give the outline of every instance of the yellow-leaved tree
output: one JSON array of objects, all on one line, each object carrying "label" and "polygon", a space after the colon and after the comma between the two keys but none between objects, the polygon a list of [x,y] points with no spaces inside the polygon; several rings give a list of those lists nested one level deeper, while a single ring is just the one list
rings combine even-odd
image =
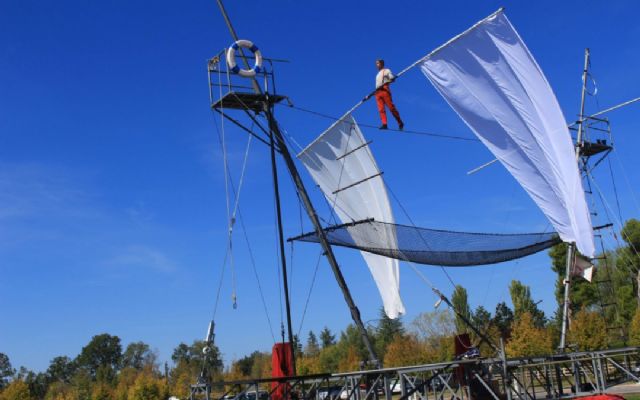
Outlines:
[{"label": "yellow-leaved tree", "polygon": [[552,353],[552,339],[549,330],[545,328],[539,328],[535,326],[532,316],[529,312],[523,312],[516,321],[512,324],[511,333],[511,338],[506,346],[506,352],[509,357],[527,357]]},{"label": "yellow-leaved tree", "polygon": [[588,351],[603,349],[607,347],[607,337],[606,322],[600,313],[592,311],[580,310],[575,316],[571,324],[569,332],[569,338],[570,342],[574,343],[578,346],[579,350]]},{"label": "yellow-leaved tree", "polygon": [[164,379],[159,378],[150,373],[143,372],[138,375],[132,387],[130,387],[128,394],[128,400],[163,400],[167,398],[167,390]]},{"label": "yellow-leaved tree", "polygon": [[23,380],[19,379],[14,379],[0,394],[0,400],[33,400],[28,386]]},{"label": "yellow-leaved tree", "polygon": [[636,346],[640,346],[640,308],[637,308],[629,326],[629,345]]},{"label": "yellow-leaved tree", "polygon": [[397,367],[415,365],[426,363],[426,357],[424,345],[420,342],[416,336],[411,334],[407,334],[403,335],[396,335],[392,341],[388,344],[386,352],[384,356],[384,367]]}]

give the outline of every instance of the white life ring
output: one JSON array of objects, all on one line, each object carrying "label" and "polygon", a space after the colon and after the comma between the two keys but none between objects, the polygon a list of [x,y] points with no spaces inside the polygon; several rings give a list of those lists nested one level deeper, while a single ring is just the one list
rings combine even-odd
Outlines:
[{"label": "white life ring", "polygon": [[[262,56],[260,50],[250,40],[238,40],[229,47],[226,54],[227,65],[231,72],[236,73],[244,77],[254,77],[258,73],[262,71]],[[239,48],[245,48],[250,50],[254,55],[255,63],[252,69],[242,69],[236,64],[235,55],[235,51]]]}]

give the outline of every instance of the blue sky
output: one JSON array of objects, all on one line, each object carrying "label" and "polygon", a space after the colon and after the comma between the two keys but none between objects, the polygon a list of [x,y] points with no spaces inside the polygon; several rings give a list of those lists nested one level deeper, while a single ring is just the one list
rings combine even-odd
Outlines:
[{"label": "blue sky", "polygon": [[[209,110],[205,61],[232,42],[214,1],[167,2],[150,3],[139,1],[29,1],[0,3],[0,308],[0,352],[8,353],[14,365],[43,371],[55,355],[75,356],[93,335],[106,332],[120,336],[124,343],[141,340],[150,344],[166,361],[177,344],[203,337],[213,309],[226,243],[225,203],[222,158],[216,135],[217,120]],[[277,66],[277,89],[301,107],[339,116],[373,87],[375,58],[384,57],[391,69],[398,71],[502,5],[541,66],[554,89],[568,121],[577,118],[584,47],[591,47],[593,71],[599,90],[597,98],[588,98],[588,110],[593,112],[640,95],[638,43],[640,4],[634,1],[530,2],[515,1],[383,2],[227,1],[227,8],[240,36],[255,41],[266,56],[291,60]],[[497,232],[543,231],[548,224],[535,205],[500,166],[494,165],[470,177],[465,172],[493,158],[480,144],[364,129],[388,183],[418,226],[446,229]],[[226,269],[218,311],[216,339],[227,362],[257,349],[268,350],[278,336],[281,315],[269,157],[266,147],[253,143],[241,205],[273,329],[269,328],[240,228],[234,238],[238,308],[231,307],[232,282]],[[291,285],[294,327],[303,337],[326,326],[338,332],[351,320],[327,264],[321,261],[303,324],[302,316],[319,250],[312,244],[294,245]],[[481,304],[492,311],[498,301],[508,301],[507,283],[516,278],[531,286],[533,295],[549,315],[555,310],[554,279],[545,253],[514,262],[478,268],[448,269],[453,281],[467,287],[473,307]],[[394,99],[409,129],[467,136],[472,134],[416,69],[394,84]],[[639,105],[610,114],[617,148],[612,160],[624,218],[638,217],[638,117]],[[380,301],[361,257],[341,248],[336,252],[365,322],[377,319]],[[280,107],[277,116],[292,137],[306,145],[332,121]],[[435,298],[410,269],[402,267],[401,288],[410,321],[420,312],[432,310]],[[299,209],[289,179],[281,173],[286,236],[300,233]],[[226,125],[232,175],[238,177],[247,135]],[[453,289],[440,269],[422,266],[422,271],[446,294]],[[375,105],[369,102],[354,115],[359,122],[377,124]],[[608,166],[596,172],[608,202],[614,204]],[[302,173],[322,214],[327,209],[307,175]],[[397,219],[406,222],[396,203]]]}]

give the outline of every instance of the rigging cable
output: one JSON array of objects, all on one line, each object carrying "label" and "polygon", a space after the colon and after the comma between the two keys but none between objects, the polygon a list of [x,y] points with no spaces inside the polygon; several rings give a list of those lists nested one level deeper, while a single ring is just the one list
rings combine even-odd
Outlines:
[{"label": "rigging cable", "polygon": [[[230,175],[228,165],[224,120],[224,105],[222,104],[220,109],[221,117],[221,127],[220,132],[221,142],[221,146],[223,154],[223,161],[224,179],[227,222],[227,252],[230,265],[232,280],[232,300],[233,308],[237,309],[237,297],[235,287],[235,272],[233,256],[232,237],[233,223],[231,217],[229,187],[228,180]],[[222,99],[222,82],[220,69],[218,70],[219,90],[219,95]]]},{"label": "rigging cable", "polygon": [[622,170],[624,179],[625,179],[626,184],[629,191],[636,207],[636,211],[640,214],[640,204],[635,194],[635,190],[632,188],[628,175],[624,166],[614,147],[613,152],[615,155],[621,170]]},{"label": "rigging cable", "polygon": [[[238,219],[240,222],[250,258],[251,266],[255,276],[262,305],[270,330],[274,343],[276,342],[271,321],[266,304],[263,291],[257,271],[255,260],[246,228],[245,228],[243,216],[240,208],[238,204]],[[213,320],[216,316],[223,279],[228,254],[225,254],[223,266],[221,274],[214,307]],[[236,189],[232,177],[229,176],[229,186],[235,197]],[[220,143],[223,141],[219,130],[217,124],[215,124],[216,132]]]},{"label": "rigging cable", "polygon": [[[443,134],[425,131],[403,130],[388,128],[387,131],[392,131],[427,136],[438,138],[447,139],[475,142],[481,142],[477,138],[453,135]],[[329,120],[338,121],[345,117],[340,118],[315,111],[308,109],[291,105],[286,105],[282,104],[282,106],[294,109],[300,111],[315,115]],[[359,123],[360,126],[370,128],[378,129],[378,125],[363,123]]]},{"label": "rigging cable", "polygon": [[[624,230],[624,226],[621,220],[617,221],[621,234],[626,237],[627,241],[628,241],[629,247],[637,257],[640,257],[640,254],[631,240],[627,235]],[[610,210],[612,214],[613,211],[595,180],[591,174],[589,173],[591,179],[594,186],[598,192],[601,199],[606,208]],[[607,213],[610,219],[610,215]],[[617,217],[613,217],[617,220]]]}]

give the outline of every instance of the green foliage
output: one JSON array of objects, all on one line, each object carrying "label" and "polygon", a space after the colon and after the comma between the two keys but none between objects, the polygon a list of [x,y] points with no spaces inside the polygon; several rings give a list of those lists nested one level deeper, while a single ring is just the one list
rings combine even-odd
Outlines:
[{"label": "green foliage", "polygon": [[392,319],[387,316],[382,307],[379,313],[380,317],[376,328],[374,337],[375,343],[375,347],[378,357],[383,357],[386,352],[388,345],[399,335],[403,335],[405,332],[402,322],[400,318]]},{"label": "green foliage", "polygon": [[514,313],[508,306],[505,302],[501,302],[496,305],[494,316],[492,321],[492,325],[496,327],[503,338],[509,337],[511,328],[514,318]]},{"label": "green foliage", "polygon": [[320,333],[320,342],[323,349],[335,344],[336,340],[335,335],[333,335],[329,328],[325,326],[323,330]]},{"label": "green foliage", "polygon": [[451,298],[451,302],[456,312],[455,319],[455,323],[456,329],[458,334],[466,333],[469,331],[467,325],[464,320],[460,315],[469,320],[471,319],[471,312],[470,307],[468,303],[468,297],[466,289],[460,285],[456,285],[453,294]]},{"label": "green foliage", "polygon": [[124,368],[128,367],[141,370],[147,366],[156,367],[157,355],[150,349],[149,345],[140,341],[131,343],[128,345],[122,356],[122,367]]},{"label": "green foliage", "polygon": [[78,367],[87,370],[93,378],[100,367],[107,367],[114,371],[119,370],[122,354],[122,349],[119,337],[110,335],[105,333],[93,337],[89,343],[82,350],[76,361]]},{"label": "green foliage", "polygon": [[546,319],[544,313],[538,309],[537,305],[532,299],[529,287],[516,280],[512,280],[509,289],[514,309],[515,319],[519,319],[522,314],[527,313],[531,315],[534,325],[539,328],[545,327]]},{"label": "green foliage", "polygon": [[77,368],[75,362],[66,356],[59,356],[52,359],[48,368],[46,372],[50,381],[54,382],[58,382],[69,383],[71,379]]},{"label": "green foliage", "polygon": [[310,331],[308,335],[307,342],[305,350],[305,354],[309,355],[310,356],[316,356],[320,350],[320,348],[317,337],[316,336],[313,331]]},{"label": "green foliage", "polygon": [[0,392],[4,388],[9,384],[9,378],[15,373],[15,369],[13,369],[8,356],[4,353],[0,353]]},{"label": "green foliage", "polygon": [[[572,314],[581,310],[597,304],[598,300],[598,290],[596,282],[591,283],[581,278],[576,277],[572,277],[569,296],[571,300],[570,305]],[[566,243],[561,243],[549,249],[549,255],[552,260],[552,270],[557,273],[555,294],[558,305],[562,307],[564,300],[564,282],[566,275],[567,252],[568,246]]]}]

